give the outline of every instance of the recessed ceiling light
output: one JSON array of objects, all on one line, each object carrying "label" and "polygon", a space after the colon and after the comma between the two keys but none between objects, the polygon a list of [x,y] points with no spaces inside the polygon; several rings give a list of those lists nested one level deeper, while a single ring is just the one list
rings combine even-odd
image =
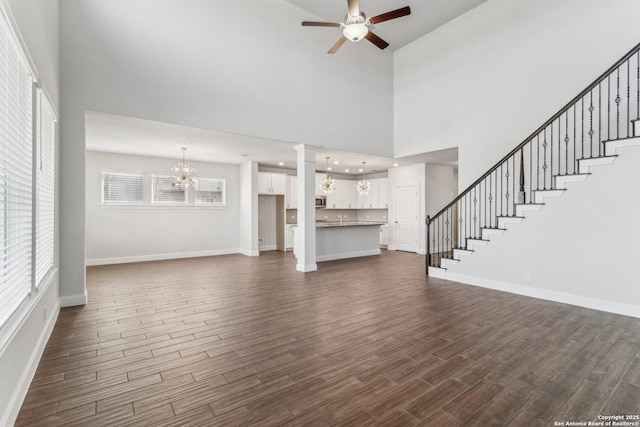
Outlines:
[{"label": "recessed ceiling light", "polygon": [[333,169],[330,167],[328,167],[327,170],[330,171]]},{"label": "recessed ceiling light", "polygon": [[336,165],[340,164],[339,163],[339,161],[334,161],[333,163]]},{"label": "recessed ceiling light", "polygon": [[400,165],[398,163],[394,163],[393,165],[394,167],[398,167]]},{"label": "recessed ceiling light", "polygon": [[365,171],[361,168],[357,170],[360,172],[361,172]]},{"label": "recessed ceiling light", "polygon": [[347,173],[351,171],[349,169],[345,169],[345,173],[346,171]]},{"label": "recessed ceiling light", "polygon": [[284,166],[284,162],[279,162],[278,165],[280,166]]}]

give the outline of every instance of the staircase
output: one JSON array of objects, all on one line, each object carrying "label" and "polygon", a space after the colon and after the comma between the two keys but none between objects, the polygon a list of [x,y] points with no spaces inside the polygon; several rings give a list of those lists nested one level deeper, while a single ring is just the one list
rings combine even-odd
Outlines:
[{"label": "staircase", "polygon": [[560,197],[566,192],[568,183],[585,181],[591,173],[590,167],[611,164],[616,160],[616,148],[640,144],[640,44],[638,44],[563,108],[515,148],[435,216],[427,218],[427,275],[445,278],[447,269],[461,262],[490,243],[492,239],[525,220],[528,212],[543,210],[546,199]]}]

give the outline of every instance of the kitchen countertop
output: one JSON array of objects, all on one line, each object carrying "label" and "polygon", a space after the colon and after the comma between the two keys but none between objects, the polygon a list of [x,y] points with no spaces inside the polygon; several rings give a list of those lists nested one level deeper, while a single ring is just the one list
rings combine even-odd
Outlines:
[{"label": "kitchen countertop", "polygon": [[327,222],[318,221],[316,224],[316,228],[325,228],[344,227],[367,226],[378,226],[388,224],[384,222],[366,221],[345,221],[341,226],[340,222],[327,221]]}]

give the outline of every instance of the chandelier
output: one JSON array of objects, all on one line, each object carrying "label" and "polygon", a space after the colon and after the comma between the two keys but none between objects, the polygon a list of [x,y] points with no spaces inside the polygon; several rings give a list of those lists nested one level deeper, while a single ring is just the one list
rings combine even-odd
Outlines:
[{"label": "chandelier", "polygon": [[185,163],[185,153],[187,149],[186,147],[182,147],[182,161],[180,165],[172,168],[175,175],[173,185],[175,187],[188,187],[195,184],[195,178],[196,169],[190,168],[189,163]]},{"label": "chandelier", "polygon": [[319,186],[322,190],[324,194],[328,194],[333,192],[336,189],[335,182],[329,175],[328,173],[329,169],[329,161],[330,157],[325,157],[327,165],[326,173],[324,178],[320,182]]},{"label": "chandelier", "polygon": [[370,182],[366,181],[365,178],[365,166],[366,162],[362,162],[363,167],[362,168],[362,180],[360,181],[356,184],[356,188],[359,194],[363,195],[367,195],[371,188],[371,186]]}]

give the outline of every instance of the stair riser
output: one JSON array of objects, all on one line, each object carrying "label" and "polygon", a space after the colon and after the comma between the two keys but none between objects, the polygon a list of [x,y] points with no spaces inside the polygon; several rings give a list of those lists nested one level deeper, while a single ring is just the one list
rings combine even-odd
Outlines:
[{"label": "stair riser", "polygon": [[596,166],[607,165],[611,164],[615,161],[615,157],[600,157],[602,158],[584,159],[578,161],[578,173],[584,174],[589,172],[589,167]]}]

